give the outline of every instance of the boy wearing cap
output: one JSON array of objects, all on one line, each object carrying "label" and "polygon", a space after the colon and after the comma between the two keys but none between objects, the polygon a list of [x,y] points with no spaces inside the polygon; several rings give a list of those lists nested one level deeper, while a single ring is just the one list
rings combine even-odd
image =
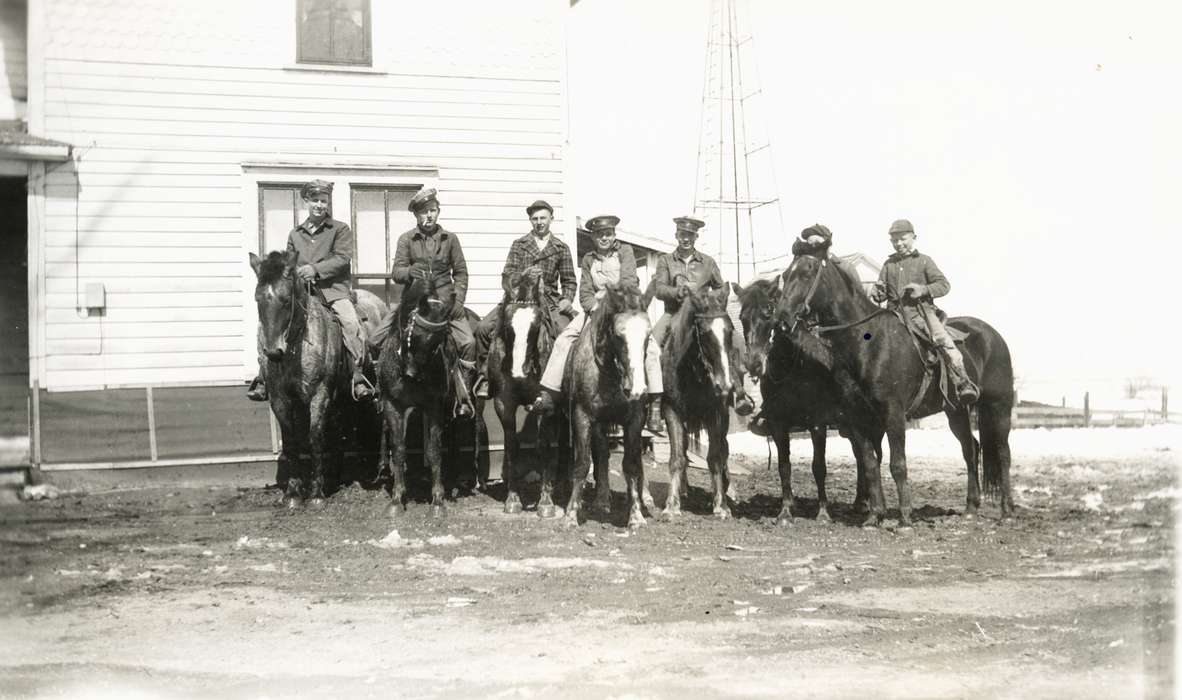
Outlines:
[{"label": "boy wearing cap", "polygon": [[[543,389],[529,410],[536,413],[548,413],[552,411],[560,394],[568,355],[591,313],[605,294],[608,283],[625,287],[640,288],[634,253],[631,246],[617,242],[615,229],[620,219],[614,216],[598,216],[587,221],[587,228],[595,243],[595,249],[585,255],[581,261],[581,273],[579,289],[579,300],[584,312],[577,316],[558,334],[540,381]],[[651,340],[647,346],[645,361],[646,382],[650,400],[659,396],[663,391],[659,346]]]},{"label": "boy wearing cap", "polygon": [[[675,218],[677,246],[673,251],[659,257],[654,277],[655,297],[664,303],[664,312],[653,328],[653,339],[659,349],[669,332],[669,326],[673,316],[680,308],[683,300],[693,292],[704,289],[719,290],[726,286],[719,267],[713,258],[697,250],[695,246],[701,228],[706,225],[703,221],[687,216]],[[733,387],[735,412],[744,416],[752,412],[754,405],[744,391],[742,368],[739,364],[733,371]],[[650,411],[649,422],[651,430],[660,424],[659,407],[654,406]],[[737,354],[732,354],[733,358],[737,359]]]},{"label": "boy wearing cap", "polygon": [[[301,196],[308,211],[306,220],[289,232],[286,250],[297,254],[295,273],[300,280],[315,285],[340,322],[343,342],[353,361],[353,395],[355,399],[371,396],[372,391],[362,372],[365,347],[363,331],[350,296],[351,282],[351,260],[354,254],[354,236],[349,226],[328,216],[331,201],[332,183],[317,179],[307,183],[301,189]],[[267,361],[262,350],[262,337],[260,324],[258,342],[260,373],[251,383],[246,396],[251,400],[264,401],[269,398],[263,377]]]},{"label": "boy wearing cap", "polygon": [[[552,234],[553,207],[543,200],[537,200],[526,208],[532,231],[512,243],[502,273],[502,287],[506,294],[514,295],[523,278],[533,281],[543,279],[543,293],[547,301],[554,331],[562,331],[576,314],[573,304],[577,286],[570,249],[567,244]],[[477,379],[475,393],[478,398],[488,398],[488,385],[485,379],[487,357],[499,316],[498,307],[494,307],[479,323],[476,330],[477,359],[481,371]]]},{"label": "boy wearing cap", "polygon": [[933,342],[946,356],[958,398],[962,406],[968,406],[977,400],[979,393],[977,388],[968,377],[962,355],[947,331],[933,300],[948,294],[951,285],[931,258],[915,249],[916,234],[910,221],[902,219],[894,221],[889,230],[892,245],[896,252],[886,259],[870,298],[877,302],[886,301],[890,307],[898,311],[909,325],[926,331]]},{"label": "boy wearing cap", "polygon": [[[460,367],[463,371],[459,415],[466,416],[475,415],[469,391],[475,373],[476,345],[471,329],[465,317],[465,302],[468,285],[468,272],[465,258],[458,237],[447,231],[438,222],[440,207],[435,188],[424,188],[410,200],[408,208],[416,217],[416,227],[404,232],[398,239],[390,277],[395,281],[403,285],[404,291],[417,280],[433,289],[439,298],[446,300],[454,290],[455,303],[450,324],[452,338],[458,351]],[[370,342],[375,348],[380,348],[396,322],[398,309],[396,304],[376,330]]]}]

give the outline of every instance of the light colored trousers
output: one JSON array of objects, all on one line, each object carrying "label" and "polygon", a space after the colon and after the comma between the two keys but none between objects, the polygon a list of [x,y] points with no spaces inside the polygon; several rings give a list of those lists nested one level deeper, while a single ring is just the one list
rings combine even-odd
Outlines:
[{"label": "light colored trousers", "polygon": [[[560,392],[568,355],[586,322],[588,316],[584,313],[579,313],[556,337],[551,353],[540,382],[543,387]],[[647,345],[645,360],[646,381],[649,394],[659,394],[663,392],[663,383],[660,362],[660,347],[651,337]]]}]

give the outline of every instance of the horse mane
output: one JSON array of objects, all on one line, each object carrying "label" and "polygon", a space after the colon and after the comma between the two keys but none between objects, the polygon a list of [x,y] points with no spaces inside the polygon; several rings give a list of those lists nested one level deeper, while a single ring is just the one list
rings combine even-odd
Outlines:
[{"label": "horse mane", "polygon": [[294,268],[296,256],[280,251],[271,251],[266,257],[260,261],[257,276],[259,284],[271,284],[281,279]]},{"label": "horse mane", "polygon": [[608,366],[611,347],[612,324],[616,314],[627,311],[645,311],[640,290],[635,287],[610,283],[605,286],[605,294],[589,320],[594,331],[595,353],[600,366]]},{"label": "horse mane", "polygon": [[713,301],[713,295],[706,291],[701,290],[688,296],[670,321],[669,332],[665,341],[666,345],[669,349],[673,367],[679,367],[691,350],[696,346],[695,331],[695,316],[701,313],[714,311],[723,312],[725,308]]},{"label": "horse mane", "polygon": [[405,287],[399,301],[398,316],[398,328],[404,331],[411,314],[417,307],[423,297],[434,298],[434,290],[420,279],[415,278],[409,286]]}]

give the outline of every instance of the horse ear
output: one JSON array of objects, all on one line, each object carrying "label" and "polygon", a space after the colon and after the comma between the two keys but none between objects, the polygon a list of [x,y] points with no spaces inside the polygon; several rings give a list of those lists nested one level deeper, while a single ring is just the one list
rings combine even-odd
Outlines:
[{"label": "horse ear", "polygon": [[249,255],[249,261],[250,265],[253,270],[257,278],[259,274],[261,263],[261,259],[255,253],[251,252]]},{"label": "horse ear", "polygon": [[712,294],[720,306],[725,307],[729,300],[730,289],[725,285]]},{"label": "horse ear", "polygon": [[736,282],[732,282],[731,285],[736,295],[741,298],[746,291],[740,284]]},{"label": "horse ear", "polygon": [[417,304],[417,309],[420,315],[424,316],[428,314],[430,310],[429,295],[423,294],[419,296]]}]

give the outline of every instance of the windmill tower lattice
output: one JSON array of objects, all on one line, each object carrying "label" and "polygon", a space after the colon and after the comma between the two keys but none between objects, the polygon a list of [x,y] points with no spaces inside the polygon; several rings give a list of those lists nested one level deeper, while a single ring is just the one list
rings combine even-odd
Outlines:
[{"label": "windmill tower lattice", "polygon": [[725,277],[742,283],[786,255],[775,246],[783,247],[783,223],[756,62],[745,0],[711,0],[699,135],[694,213],[707,224],[700,242],[703,249],[716,256]]}]

